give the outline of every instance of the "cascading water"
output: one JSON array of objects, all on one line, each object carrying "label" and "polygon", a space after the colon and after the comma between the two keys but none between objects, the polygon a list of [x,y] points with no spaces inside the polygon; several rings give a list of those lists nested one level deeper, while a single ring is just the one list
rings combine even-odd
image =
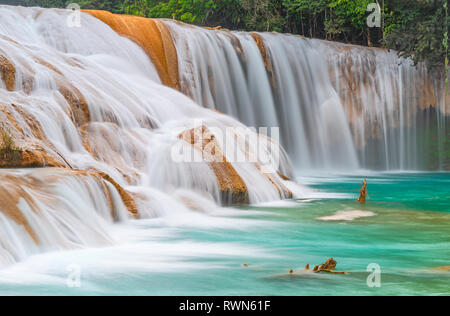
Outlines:
[{"label": "cascading water", "polygon": [[30,170],[14,171],[0,171],[0,192],[2,199],[0,218],[0,267],[25,259],[27,256],[45,251],[53,251],[67,249],[77,249],[89,246],[107,246],[115,243],[108,232],[108,227],[113,224],[114,219],[125,220],[131,218],[117,191],[109,184],[89,175],[54,169],[39,169],[35,171]]},{"label": "cascading water", "polygon": [[[175,22],[89,11],[80,14],[80,27],[68,24],[75,13],[62,10],[0,6],[0,227],[0,293],[67,294],[209,294],[272,294],[313,293],[316,286],[330,287],[330,279],[301,270],[281,275],[287,268],[322,261],[331,249],[342,258],[342,269],[356,275],[366,270],[366,263],[377,262],[388,269],[383,275],[388,295],[397,288],[407,293],[447,293],[448,286],[442,273],[448,270],[448,244],[442,237],[448,229],[448,174],[423,175],[385,174],[368,178],[372,200],[363,208],[355,200],[361,176],[309,177],[307,172],[356,170],[360,168],[395,169],[449,169],[449,101],[444,98],[442,82],[435,79],[422,64],[417,69],[407,60],[399,59],[393,52],[272,33],[243,33],[199,28]],[[348,279],[330,290],[356,294],[374,294],[359,277]],[[239,121],[251,126],[281,127],[281,139],[289,155],[276,143],[277,131],[257,134]],[[314,191],[292,182],[291,161]],[[73,270],[80,276],[81,290],[71,280]],[[381,248],[394,255],[379,256]],[[259,204],[240,208],[221,206]],[[331,247],[317,247],[320,242]]]},{"label": "cascading water", "polygon": [[[442,82],[432,79],[423,65],[416,68],[407,60],[400,60],[394,53],[273,33],[246,33],[204,29],[168,21],[160,21],[153,26],[162,42],[171,40],[175,44],[180,81],[169,71],[168,60],[155,63],[169,48],[159,49],[146,32],[135,38],[121,36],[117,21],[100,12],[81,13],[81,27],[68,27],[69,12],[62,10],[29,9],[0,6],[0,127],[12,140],[15,146],[8,152],[1,148],[3,167],[60,167],[33,172],[10,170],[1,173],[0,189],[16,197],[0,207],[0,265],[9,264],[41,251],[110,245],[117,242],[111,233],[114,221],[126,221],[132,216],[142,218],[161,217],[180,218],[187,212],[211,213],[221,203],[259,203],[285,198],[302,196],[304,189],[288,179],[291,160],[297,169],[354,170],[363,167],[386,169],[444,168],[448,163],[446,154],[449,109],[443,94]],[[290,157],[270,140],[260,149],[260,141],[268,138],[256,134],[234,119],[211,109],[233,116],[251,127],[280,127],[281,140]],[[226,142],[218,135],[229,135],[228,127],[234,127],[231,137],[239,155],[254,159],[249,162],[236,161]],[[192,153],[192,161],[174,161],[174,147]],[[140,32],[139,20],[123,16],[123,28]],[[223,159],[221,163],[208,160],[205,155],[206,147]],[[170,38],[164,38],[163,26],[170,30]],[[272,168],[270,173],[264,172],[267,162]],[[184,95],[162,84],[181,89]]]},{"label": "cascading water", "polygon": [[[388,170],[408,170],[442,169],[448,167],[447,144],[449,107],[444,96],[443,82],[433,78],[423,64],[416,69],[410,60],[399,59],[394,52],[308,39],[292,35],[231,32],[198,28],[167,21],[177,47],[181,85],[181,90],[203,106],[219,110],[238,118],[250,126],[280,126],[282,143],[286,148],[295,166],[302,170],[317,169],[341,169],[354,170],[360,167]],[[432,133],[430,137],[423,137],[427,133]]]},{"label": "cascading water", "polygon": [[[80,27],[68,27],[66,22],[71,13],[63,10],[32,9],[0,6],[0,128],[8,133],[20,151],[15,149],[10,153],[4,153],[13,166],[54,166],[63,168],[36,174],[8,171],[1,175],[0,188],[7,188],[10,183],[15,183],[18,197],[11,205],[0,205],[0,264],[12,263],[38,251],[105,245],[116,242],[109,234],[112,215],[106,210],[114,210],[116,221],[125,219],[123,201],[131,213],[138,210],[140,218],[172,215],[191,211],[212,212],[217,203],[238,201],[259,203],[302,194],[303,188],[283,179],[289,168],[286,158],[281,150],[280,165],[271,175],[261,172],[262,158],[260,149],[243,134],[236,133],[233,138],[244,145],[238,148],[244,155],[257,157],[254,162],[236,162],[224,151],[225,163],[215,163],[205,160],[202,154],[204,144],[197,145],[194,138],[197,132],[209,135],[208,141],[223,148],[227,145],[209,131],[224,131],[231,127],[245,129],[244,125],[228,116],[200,107],[183,94],[162,85],[157,71],[143,49],[130,40],[119,35],[103,22],[88,14],[82,12]],[[173,162],[173,149],[180,142],[181,147],[194,150],[200,159],[194,162]],[[41,184],[34,179],[43,176],[49,183]],[[66,170],[73,169],[72,174],[65,174]],[[24,200],[25,191],[29,199]]]},{"label": "cascading water", "polygon": [[[327,58],[333,83],[340,96],[348,114],[356,145],[360,153],[360,160],[364,166],[390,170],[408,170],[443,169],[446,131],[445,121],[450,109],[445,101],[443,83],[432,76],[423,63],[415,67],[410,59],[400,59],[396,53],[380,49],[373,49],[315,40],[315,47]],[[433,139],[423,137],[427,133],[433,133],[436,144],[432,144]],[[427,154],[432,156],[433,161],[427,161]]]},{"label": "cascading water", "polygon": [[[358,163],[346,117],[338,96],[332,86],[323,60],[313,48],[310,42],[299,37],[287,35],[234,33],[207,30],[195,27],[188,27],[172,22],[165,22],[170,27],[177,48],[182,91],[203,106],[215,109],[239,118],[247,125],[258,127],[280,127],[282,142],[296,167],[308,168],[358,169]],[[258,47],[255,36],[259,37],[265,47]],[[263,57],[261,53],[262,48],[266,50],[267,58]]]}]

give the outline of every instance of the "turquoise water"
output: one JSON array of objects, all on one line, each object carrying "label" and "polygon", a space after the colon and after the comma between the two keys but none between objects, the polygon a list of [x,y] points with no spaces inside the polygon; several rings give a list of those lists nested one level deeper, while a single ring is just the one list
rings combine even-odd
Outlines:
[{"label": "turquoise water", "polygon": [[[121,241],[116,247],[53,253],[35,256],[24,262],[0,271],[0,294],[113,295],[317,295],[450,295],[450,273],[436,268],[450,265],[450,174],[411,173],[407,174],[384,173],[367,175],[369,199],[365,206],[355,202],[363,178],[359,176],[338,176],[299,178],[301,182],[306,183],[317,197],[301,201],[291,201],[267,206],[222,210],[211,215],[187,214],[185,218],[168,218],[140,221],[116,227],[115,238]],[[335,275],[306,273],[302,271],[306,264],[317,265],[330,257],[338,261],[337,270],[348,271],[350,275]],[[373,262],[381,267],[381,288],[370,288],[366,281],[369,274],[366,269]],[[66,283],[68,273],[67,266],[77,264],[81,270],[81,288],[69,288]],[[289,269],[296,269],[294,276],[287,273]],[[369,216],[348,220],[357,215]],[[249,264],[248,268],[243,266],[244,262]]]}]

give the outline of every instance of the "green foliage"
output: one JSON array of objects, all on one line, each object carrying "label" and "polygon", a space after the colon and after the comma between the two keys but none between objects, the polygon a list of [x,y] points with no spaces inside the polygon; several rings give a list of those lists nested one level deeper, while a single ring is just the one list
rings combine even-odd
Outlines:
[{"label": "green foliage", "polygon": [[71,3],[78,3],[82,9],[90,9],[105,10],[109,11],[113,13],[123,13],[124,9],[124,1],[120,0],[66,0],[65,2],[66,6]]},{"label": "green foliage", "polygon": [[205,23],[208,17],[217,8],[214,0],[193,0],[187,1],[169,0],[167,1],[149,1],[149,8],[147,16],[158,18],[172,18],[189,23]]},{"label": "green foliage", "polygon": [[124,13],[123,6],[126,1],[120,0],[14,0],[9,4],[28,6],[37,6],[45,8],[66,8],[70,4],[75,3],[79,4],[82,9],[93,9],[106,10],[115,13]]},{"label": "green foliage", "polygon": [[13,1],[11,2],[16,2],[15,5],[18,2],[19,5],[30,6],[49,7],[58,7],[56,8],[64,7],[65,5],[65,0],[24,0],[20,1]]},{"label": "green foliage", "polygon": [[290,25],[294,32],[298,31],[297,26],[301,26],[301,33],[309,35],[311,37],[324,37],[330,39],[359,42],[365,41],[370,37],[366,34],[370,31],[366,24],[367,18],[367,8],[368,4],[373,2],[373,0],[319,0],[315,1],[305,0],[283,0],[284,5],[287,9],[287,14],[290,19]]},{"label": "green foliage", "polygon": [[388,24],[385,30],[385,39],[383,44],[388,47],[399,51],[402,56],[407,57],[411,57],[416,63],[425,61],[431,68],[443,70],[448,50],[448,30],[450,26],[449,21],[446,17],[446,13],[447,0],[392,0],[391,9],[387,20]]},{"label": "green foliage", "polygon": [[244,14],[244,28],[259,31],[274,31],[283,32],[284,28],[285,20],[282,14],[283,6],[283,1],[279,1],[275,0],[274,1],[256,0],[241,0],[240,5],[241,9]]}]

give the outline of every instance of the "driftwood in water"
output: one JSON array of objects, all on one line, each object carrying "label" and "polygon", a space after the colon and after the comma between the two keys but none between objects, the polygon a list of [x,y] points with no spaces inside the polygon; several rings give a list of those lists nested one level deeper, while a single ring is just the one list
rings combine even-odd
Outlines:
[{"label": "driftwood in water", "polygon": [[[337,263],[333,258],[330,258],[323,264],[319,266],[315,266],[312,272],[317,273],[323,272],[327,273],[338,274],[343,274],[347,275],[349,273],[345,272],[333,271],[336,269]],[[309,271],[309,263],[305,268],[305,270]]]},{"label": "driftwood in water", "polygon": [[363,185],[360,191],[360,196],[358,200],[358,202],[363,203],[367,202],[366,201],[367,193],[367,180],[365,179],[363,183]]}]

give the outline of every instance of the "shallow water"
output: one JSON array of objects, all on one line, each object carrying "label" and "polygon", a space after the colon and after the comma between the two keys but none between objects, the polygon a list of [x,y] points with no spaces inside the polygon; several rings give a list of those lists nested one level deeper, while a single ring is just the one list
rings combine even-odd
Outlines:
[{"label": "shallow water", "polygon": [[[299,201],[289,201],[237,209],[219,209],[210,214],[190,213],[180,216],[137,221],[115,226],[112,235],[118,242],[114,247],[51,253],[35,256],[0,271],[0,294],[108,295],[122,294],[129,295],[350,295],[450,295],[450,273],[433,269],[450,264],[450,173],[371,173],[367,176],[369,199],[365,206],[355,202],[364,175],[332,175],[298,178],[313,189],[310,198]],[[303,273],[303,267],[308,263],[312,265],[323,263],[330,256],[338,261],[337,270],[350,272],[348,276]],[[366,281],[369,274],[366,269],[371,262],[381,266],[381,288],[369,288]],[[69,288],[66,283],[71,264],[81,268],[81,287]],[[296,269],[296,275],[287,275],[288,269]],[[248,269],[243,266],[244,262],[249,264]]]}]

